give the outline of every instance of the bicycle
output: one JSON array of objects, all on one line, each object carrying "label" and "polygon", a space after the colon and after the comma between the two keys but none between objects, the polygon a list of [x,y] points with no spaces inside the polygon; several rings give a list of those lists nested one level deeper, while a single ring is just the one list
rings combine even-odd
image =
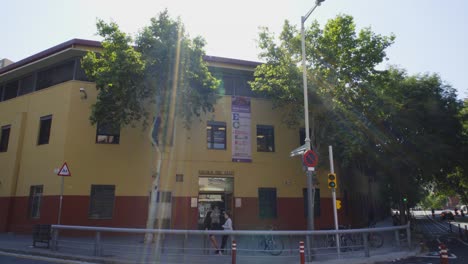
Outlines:
[{"label": "bicycle", "polygon": [[[383,235],[379,233],[369,233],[368,236],[368,240],[370,247],[377,248],[379,248],[383,246],[384,240]],[[370,223],[369,228],[375,228],[376,223],[375,222],[371,224]]]},{"label": "bicycle", "polygon": [[[259,242],[259,248],[263,251],[270,254],[270,255],[277,256],[281,254],[283,252],[284,248],[284,242],[277,236],[276,236],[269,234],[270,235],[265,235]],[[271,226],[269,230],[274,230],[273,226]]]},{"label": "bicycle", "polygon": [[[340,242],[341,250],[344,251],[353,250],[357,250],[362,249],[364,244],[363,237],[361,233],[356,233],[354,234],[340,234]],[[379,233],[369,232],[367,236],[368,245],[372,248],[379,248],[383,246],[384,240],[383,235]],[[335,235],[329,235],[328,238],[328,243],[329,247],[336,247]],[[348,229],[351,227],[341,226],[340,225],[340,229]],[[374,224],[369,225],[369,228],[374,228],[376,223],[372,223]]]}]

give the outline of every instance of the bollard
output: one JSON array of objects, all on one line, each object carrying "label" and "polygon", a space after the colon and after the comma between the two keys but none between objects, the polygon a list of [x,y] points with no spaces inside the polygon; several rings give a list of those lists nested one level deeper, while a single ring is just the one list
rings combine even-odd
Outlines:
[{"label": "bollard", "polygon": [[448,264],[448,250],[444,244],[442,242],[439,247],[440,250],[439,254],[440,252],[440,264]]},{"label": "bollard", "polygon": [[237,247],[236,242],[234,239],[232,242],[232,250],[231,254],[232,258],[232,264],[236,264],[236,255]]},{"label": "bollard", "polygon": [[465,238],[467,238],[468,240],[468,232],[467,225],[465,225]]},{"label": "bollard", "polygon": [[458,228],[459,234],[460,239],[463,239],[462,230],[461,231],[461,226],[462,225],[458,224]]},{"label": "bollard", "polygon": [[94,255],[99,257],[102,256],[101,239],[101,232],[96,232],[95,240],[94,251]]},{"label": "bollard", "polygon": [[451,221],[448,222],[449,226],[449,232],[452,233],[453,232],[452,229],[452,224],[449,222]]},{"label": "bollard", "polygon": [[300,264],[305,264],[305,258],[304,251],[305,253],[304,246],[304,242],[302,241],[300,241],[299,251],[300,255]]}]

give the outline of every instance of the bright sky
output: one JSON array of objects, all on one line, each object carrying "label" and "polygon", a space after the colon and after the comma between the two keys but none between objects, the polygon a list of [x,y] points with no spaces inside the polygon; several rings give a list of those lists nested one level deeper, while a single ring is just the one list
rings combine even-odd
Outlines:
[{"label": "bright sky", "polygon": [[[281,31],[284,20],[288,19],[299,27],[301,17],[314,6],[314,0],[185,0],[135,0],[131,1],[99,0],[46,0],[36,1],[18,0],[12,1],[0,0],[1,19],[0,34],[0,58],[6,58],[17,61],[73,38],[100,40],[96,35],[96,18],[117,22],[123,31],[133,35],[149,23],[150,19],[166,8],[172,17],[180,16],[191,36],[202,35],[207,42],[206,50],[208,55],[258,61],[257,55],[260,51],[257,47],[258,26],[265,26],[277,34]],[[327,0],[316,9],[307,22],[317,19],[321,25],[338,14],[348,14],[353,16],[358,28],[370,26],[375,33],[386,35],[393,33],[397,36],[395,43],[387,52],[389,59],[385,64],[396,65],[405,69],[410,73],[438,73],[443,80],[457,89],[459,98],[468,98],[468,1],[464,0],[438,1],[434,0]]]}]

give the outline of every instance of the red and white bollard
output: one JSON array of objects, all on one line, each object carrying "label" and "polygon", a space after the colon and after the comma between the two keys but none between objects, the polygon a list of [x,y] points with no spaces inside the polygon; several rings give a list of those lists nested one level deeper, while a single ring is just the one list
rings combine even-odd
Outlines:
[{"label": "red and white bollard", "polygon": [[305,251],[304,242],[302,241],[300,241],[299,249],[300,255],[300,262],[301,264],[305,264]]},{"label": "red and white bollard", "polygon": [[232,264],[236,264],[236,257],[237,245],[235,240],[233,240],[232,243],[232,255],[231,253],[232,259]]},{"label": "red and white bollard", "polygon": [[440,251],[439,250],[440,256],[440,264],[448,264],[448,250],[446,246],[442,243],[441,243],[439,247]]}]

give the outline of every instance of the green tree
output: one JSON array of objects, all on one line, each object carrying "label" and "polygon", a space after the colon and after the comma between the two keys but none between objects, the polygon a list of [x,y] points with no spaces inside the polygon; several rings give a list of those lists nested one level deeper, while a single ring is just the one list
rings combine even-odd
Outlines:
[{"label": "green tree", "polygon": [[[332,139],[329,131],[339,120],[340,126],[334,130],[345,130],[352,124],[357,125],[346,121],[350,118],[361,118],[355,115],[363,109],[347,109],[348,104],[360,102],[364,106],[372,103],[361,98],[364,93],[365,84],[369,82],[377,72],[374,68],[386,58],[385,49],[393,43],[394,36],[387,37],[374,34],[369,27],[356,33],[355,25],[352,16],[341,15],[328,21],[323,30],[320,29],[318,23],[314,22],[305,32],[306,45],[307,75],[309,86],[309,107],[312,135],[312,147],[320,153],[320,145],[328,143]],[[259,35],[259,45],[262,50],[260,57],[267,62],[255,70],[255,79],[251,84],[253,90],[266,95],[272,99],[275,107],[283,108],[285,122],[291,126],[297,126],[304,117],[296,113],[303,113],[302,74],[302,70],[299,66],[301,59],[301,39],[298,29],[286,21],[277,43],[273,34],[269,32],[267,28],[263,28]],[[349,154],[359,149],[359,145],[357,141],[353,145],[354,150],[348,149]],[[349,141],[356,140],[357,136],[346,134]],[[365,138],[365,134],[358,137]],[[350,132],[359,130],[351,129]]]},{"label": "green tree", "polygon": [[[138,34],[134,43],[131,38],[121,31],[115,23],[106,23],[99,19],[97,24],[98,34],[104,38],[102,42],[103,49],[98,53],[89,52],[82,60],[83,68],[90,79],[96,83],[96,87],[99,91],[97,101],[92,107],[92,112],[90,119],[92,124],[104,122],[119,127],[142,123],[144,128],[151,122],[151,142],[156,152],[157,160],[155,160],[154,169],[151,173],[155,176],[152,184],[150,202],[147,223],[147,228],[153,228],[157,214],[157,194],[159,190],[160,175],[164,172],[161,162],[168,156],[166,147],[172,144],[176,116],[184,121],[185,126],[188,127],[193,118],[205,112],[213,111],[217,98],[217,88],[220,82],[211,75],[203,58],[205,54],[204,50],[205,42],[201,37],[190,38],[180,20],[171,19],[166,9],[156,17],[151,19],[151,23]],[[147,236],[147,241],[151,240],[151,236]]]},{"label": "green tree", "polygon": [[[385,49],[393,43],[395,36],[382,36],[374,33],[367,27],[357,33],[352,17],[345,15],[341,15],[329,21],[321,31],[315,22],[306,31],[307,77],[310,84],[309,105],[312,133],[312,147],[320,153],[320,145],[333,143],[335,158],[339,160],[341,167],[347,171],[348,184],[352,184],[353,175],[369,176],[369,182],[378,181],[383,188],[381,199],[404,208],[403,197],[408,199],[408,207],[416,204],[424,195],[422,184],[435,182],[448,184],[449,175],[462,175],[454,170],[460,163],[458,147],[461,143],[461,129],[459,117],[460,103],[456,98],[455,90],[443,82],[438,75],[422,75],[408,76],[405,71],[394,68],[382,71],[376,70],[376,66],[386,59]],[[286,122],[293,126],[299,124],[302,118],[296,114],[302,111],[302,90],[300,60],[300,37],[297,29],[286,21],[278,43],[272,34],[265,29],[260,33],[259,44],[263,51],[260,56],[267,62],[257,68],[252,86],[254,90],[272,98],[275,107],[283,108]]]},{"label": "green tree", "polygon": [[104,38],[102,42],[103,49],[100,53],[88,52],[86,56],[82,59],[82,65],[89,79],[96,82],[96,87],[99,92],[96,103],[92,105],[92,112],[90,118],[91,124],[104,123],[114,126],[116,128],[132,125],[141,120],[147,121],[149,114],[145,104],[154,92],[144,81],[144,76],[145,64],[140,55],[131,45],[132,39],[124,33],[119,30],[118,25],[112,22],[108,24],[101,20],[98,20],[97,25],[98,34]]},{"label": "green tree", "polygon": [[[305,31],[306,58],[309,104],[309,114],[311,133],[311,147],[323,157],[322,147],[332,143],[334,147],[335,158],[352,168],[347,171],[347,176],[353,173],[365,174],[370,171],[371,161],[369,152],[366,148],[375,149],[375,144],[368,140],[368,134],[366,113],[373,104],[371,100],[373,96],[366,94],[371,88],[370,84],[379,73],[374,68],[386,58],[385,49],[393,43],[394,37],[377,35],[368,27],[357,32],[352,16],[341,15],[328,21],[322,31],[316,21]],[[267,28],[263,28],[259,35],[259,45],[262,50],[260,57],[267,62],[255,70],[255,79],[251,84],[253,90],[263,94],[273,100],[274,106],[282,108],[284,122],[292,127],[300,124],[304,117],[296,113],[303,113],[302,70],[299,66],[301,61],[301,37],[297,28],[286,21],[277,42],[273,34],[269,32]],[[342,183],[347,182],[351,184],[348,176]]]},{"label": "green tree", "polygon": [[116,23],[107,23],[98,19],[97,26],[98,33],[103,39],[102,44],[103,48],[99,53],[89,52],[82,60],[83,67],[88,77],[96,83],[96,87],[99,91],[96,103],[92,106],[91,123],[105,122],[121,127],[129,125],[135,125],[140,121],[147,125],[159,117],[158,129],[165,133],[168,126],[171,106],[176,108],[188,127],[194,116],[198,116],[203,112],[212,112],[217,99],[217,88],[220,82],[211,75],[206,64],[203,59],[205,42],[201,37],[191,39],[185,31],[181,21],[170,19],[167,9],[156,17],[151,19],[151,24],[143,29],[138,35],[134,43],[132,38],[121,31]]}]

